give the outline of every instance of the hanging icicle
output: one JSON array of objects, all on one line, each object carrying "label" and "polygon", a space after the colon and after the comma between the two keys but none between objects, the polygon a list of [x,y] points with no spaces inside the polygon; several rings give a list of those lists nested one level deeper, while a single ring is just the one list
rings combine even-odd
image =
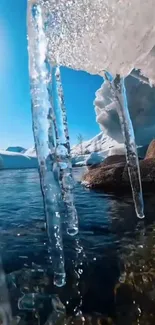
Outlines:
[{"label": "hanging icicle", "polygon": [[57,128],[58,136],[56,154],[57,152],[57,159],[59,163],[60,171],[60,183],[62,191],[63,200],[65,205],[66,211],[66,217],[67,231],[69,235],[76,235],[78,232],[78,218],[76,209],[74,203],[73,188],[74,190],[74,181],[72,175],[72,167],[70,153],[70,146],[68,129],[67,120],[66,110],[65,108],[63,90],[61,81],[60,68],[56,67],[53,72],[54,99],[54,111],[56,119]]},{"label": "hanging icicle", "polygon": [[114,80],[109,73],[105,72],[105,78],[109,83],[112,93],[113,98],[117,103],[117,109],[119,117],[126,150],[126,157],[129,175],[132,191],[133,197],[136,213],[138,218],[144,218],[144,211],[143,200],[140,171],[139,163],[136,145],[135,140],[134,132],[131,120],[128,109],[127,99],[125,86],[124,82],[124,78],[120,78],[118,74]]},{"label": "hanging icicle", "polygon": [[74,203],[74,198],[73,194],[74,186],[74,182],[72,174],[72,168],[70,152],[69,132],[68,131],[67,117],[64,100],[63,89],[61,81],[60,69],[59,66],[52,68],[48,61],[46,59],[46,65],[50,80],[52,77],[52,83],[48,83],[47,87],[49,95],[51,106],[52,107],[51,114],[53,121],[54,128],[55,132],[56,144],[56,157],[58,165],[59,173],[59,181],[62,192],[62,196],[65,207],[65,216],[66,214],[65,222],[67,226],[67,233],[72,236],[76,235],[78,232],[78,218],[76,209]]},{"label": "hanging icicle", "polygon": [[[32,21],[33,29],[33,43],[33,50],[30,54],[30,66],[32,109],[33,129],[36,149],[38,158],[39,166],[41,187],[43,196],[46,218],[48,236],[49,240],[49,250],[51,254],[50,259],[53,266],[54,274],[54,283],[58,286],[63,286],[65,283],[65,275],[61,225],[60,214],[62,202],[61,190],[59,184],[57,165],[57,161],[54,134],[53,121],[51,112],[52,110],[47,88],[49,83],[51,83],[46,65],[46,54],[47,47],[42,18],[42,11],[41,6],[37,4],[34,4],[29,8]],[[32,45],[32,39],[30,39],[28,44]]]}]

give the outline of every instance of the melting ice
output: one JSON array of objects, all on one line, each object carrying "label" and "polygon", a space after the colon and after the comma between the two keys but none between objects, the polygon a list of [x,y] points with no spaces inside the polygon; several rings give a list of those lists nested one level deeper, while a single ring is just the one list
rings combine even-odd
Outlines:
[{"label": "melting ice", "polygon": [[[114,77],[118,72],[120,76],[126,76],[134,68],[139,68],[153,83],[155,79],[155,73],[153,68],[155,64],[154,48],[155,38],[155,19],[154,0],[143,1],[137,0],[110,0],[73,0],[43,0],[29,0],[28,13],[28,28],[30,75],[31,83],[32,105],[33,126],[36,149],[38,157],[41,186],[43,195],[49,240],[55,252],[55,257],[52,261],[55,275],[55,284],[61,287],[65,282],[65,272],[61,228],[61,210],[62,202],[65,206],[67,232],[71,235],[78,233],[78,219],[76,210],[74,205],[72,172],[70,160],[70,149],[66,114],[59,66],[62,65],[87,71],[94,74],[104,75],[104,71],[110,71]],[[137,217],[144,218],[140,174],[133,129],[129,114],[124,83],[123,79],[115,78],[109,81],[114,101],[118,101],[118,111],[125,143],[127,155],[127,162]]]},{"label": "melting ice", "polygon": [[50,260],[52,264],[54,272],[54,285],[61,286],[65,284],[65,275],[61,223],[62,200],[64,199],[66,209],[67,221],[67,230],[69,234],[74,235],[78,233],[78,220],[73,198],[73,185],[70,155],[69,141],[66,116],[63,97],[59,68],[52,68],[48,62],[47,53],[47,43],[44,31],[45,27],[42,14],[42,7],[34,3],[30,9],[31,20],[34,27],[33,52],[30,58],[30,64],[32,72],[30,68],[31,84],[32,106],[33,128],[36,148],[39,164],[39,168],[41,187],[43,196],[48,234],[50,246],[49,248]]}]

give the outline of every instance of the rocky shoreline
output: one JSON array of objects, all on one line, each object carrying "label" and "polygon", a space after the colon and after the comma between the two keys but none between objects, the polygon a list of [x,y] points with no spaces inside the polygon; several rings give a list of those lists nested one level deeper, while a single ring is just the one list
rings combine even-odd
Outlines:
[{"label": "rocky shoreline", "polygon": [[[124,190],[131,191],[130,183],[126,161],[125,156],[123,155],[114,155],[106,158],[103,163],[97,164],[90,166],[87,173],[83,177],[83,183],[88,187],[94,189],[102,189],[108,191]],[[144,191],[155,189],[155,140],[152,140],[145,155],[144,159],[139,158],[139,162],[141,175],[142,185]]]}]

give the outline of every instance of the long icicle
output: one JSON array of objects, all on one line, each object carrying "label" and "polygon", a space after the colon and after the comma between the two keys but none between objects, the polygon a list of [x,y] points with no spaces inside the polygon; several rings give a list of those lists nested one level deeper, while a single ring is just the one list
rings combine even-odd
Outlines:
[{"label": "long icicle", "polygon": [[59,162],[60,170],[60,181],[62,190],[63,200],[65,204],[66,209],[66,213],[67,233],[72,236],[78,234],[78,218],[76,209],[74,203],[73,188],[74,190],[74,181],[72,175],[72,167],[70,153],[70,147],[68,127],[67,120],[66,110],[65,108],[63,90],[61,80],[60,69],[58,65],[53,71],[53,83],[55,95],[54,110],[57,123],[58,127],[57,129],[58,133],[57,151],[57,158]]},{"label": "long icicle", "polygon": [[140,171],[137,150],[135,140],[134,132],[131,119],[129,113],[127,101],[126,90],[124,82],[124,78],[120,78],[118,74],[114,80],[109,73],[105,73],[105,77],[108,81],[111,89],[114,100],[117,102],[117,109],[120,121],[123,136],[126,149],[126,155],[128,170],[132,191],[135,208],[136,213],[138,218],[144,219],[144,210],[142,190]]},{"label": "long icicle", "polygon": [[76,235],[78,232],[78,217],[76,209],[74,203],[74,197],[73,193],[74,187],[74,182],[72,174],[72,168],[70,152],[69,132],[68,131],[67,115],[65,106],[64,99],[63,89],[61,81],[60,69],[59,66],[52,68],[48,61],[46,61],[47,71],[48,69],[49,76],[52,76],[52,84],[49,83],[47,87],[51,104],[52,110],[52,115],[55,132],[56,138],[56,155],[60,173],[59,176],[59,180],[62,192],[63,201],[65,205],[65,216],[66,214],[65,222],[67,225],[67,233],[72,236]]},{"label": "long icicle", "polygon": [[[32,22],[33,30],[33,52],[31,54],[32,48],[29,49],[30,65],[31,89],[32,103],[32,107],[33,129],[36,149],[38,158],[40,175],[40,180],[44,203],[46,217],[47,229],[50,247],[50,251],[52,251],[52,257],[50,256],[54,272],[54,283],[58,286],[63,286],[65,283],[65,277],[64,260],[60,216],[62,200],[61,191],[59,184],[55,147],[54,143],[53,122],[51,114],[51,107],[47,88],[49,83],[51,82],[46,66],[46,61],[47,47],[42,18],[42,13],[41,6],[36,3],[29,7]],[[30,37],[28,45],[32,46],[32,39]]]}]

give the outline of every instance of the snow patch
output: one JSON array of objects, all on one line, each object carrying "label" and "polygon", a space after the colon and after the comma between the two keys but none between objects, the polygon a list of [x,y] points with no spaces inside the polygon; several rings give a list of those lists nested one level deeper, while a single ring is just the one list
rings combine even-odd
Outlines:
[{"label": "snow patch", "polygon": [[[114,147],[118,146],[118,142],[108,136],[107,136],[101,132],[100,133],[91,139],[87,141],[83,141],[82,144],[82,149],[83,155],[89,155],[93,152],[99,152],[103,151],[105,156],[107,156],[109,152],[110,148],[114,148]],[[77,156],[80,156],[81,152],[81,144],[76,144],[78,145],[74,145],[71,150],[71,154],[73,158]]]},{"label": "snow patch", "polygon": [[[146,145],[151,142],[154,137],[155,131],[155,87],[151,87],[147,84],[143,83],[131,76],[128,76],[125,80],[128,102],[128,107],[134,130],[136,142],[137,145]],[[117,112],[117,102],[112,98],[108,83],[104,82],[101,87],[96,93],[96,97],[94,103],[95,104],[96,120],[104,134],[104,138],[109,137],[108,143],[113,140],[120,144],[124,142],[122,135],[119,119]],[[119,145],[117,143],[116,147]]]}]

